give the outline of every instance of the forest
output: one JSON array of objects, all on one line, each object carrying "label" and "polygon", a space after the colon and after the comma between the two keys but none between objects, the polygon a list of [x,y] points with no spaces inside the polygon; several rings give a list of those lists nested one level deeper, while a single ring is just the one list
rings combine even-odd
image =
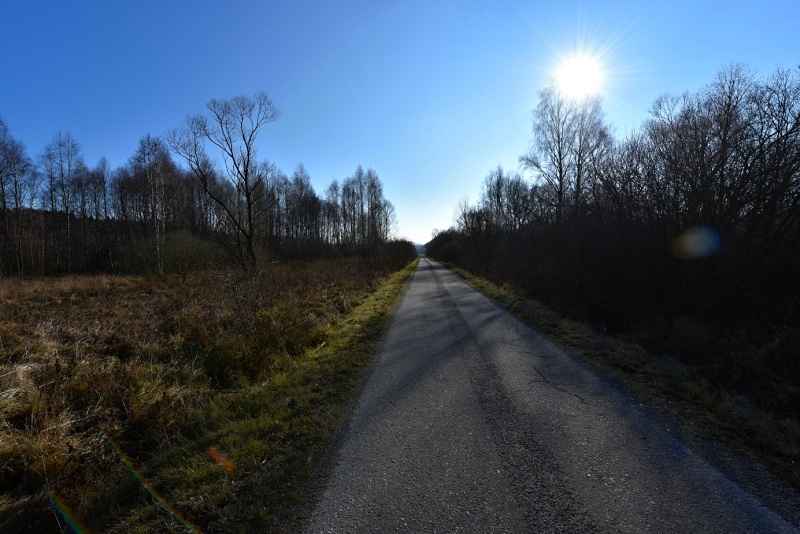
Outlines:
[{"label": "forest", "polygon": [[251,97],[240,96],[229,99],[209,101],[207,113],[194,115],[163,137],[143,135],[127,163],[112,169],[105,157],[90,167],[83,159],[79,142],[69,133],[57,132],[39,154],[32,155],[0,117],[0,272],[3,276],[60,275],[72,273],[185,273],[195,269],[233,265],[252,270],[258,260],[275,261],[326,257],[371,256],[406,249],[411,243],[388,244],[395,225],[394,207],[383,195],[383,186],[375,170],[358,166],[352,176],[332,181],[321,197],[313,189],[309,173],[301,163],[289,176],[266,159],[257,158],[257,134],[280,114],[265,92]]},{"label": "forest", "polygon": [[694,92],[660,96],[651,106],[649,119],[623,139],[616,139],[598,97],[577,101],[563,98],[553,86],[542,91],[532,118],[532,136],[529,151],[521,156],[519,172],[509,172],[500,167],[486,175],[480,199],[474,204],[464,201],[456,207],[453,228],[436,232],[426,247],[429,255],[512,286],[571,317],[588,321],[600,330],[687,362],[716,388],[744,396],[773,413],[796,418],[800,404],[800,118],[800,70],[781,69],[762,77],[744,65],[734,64],[723,68],[709,84]]}]

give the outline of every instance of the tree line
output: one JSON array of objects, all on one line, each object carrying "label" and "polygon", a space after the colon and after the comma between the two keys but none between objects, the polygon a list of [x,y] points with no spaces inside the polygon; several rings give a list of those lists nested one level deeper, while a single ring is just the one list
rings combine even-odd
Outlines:
[{"label": "tree line", "polygon": [[[776,380],[800,379],[800,245],[800,70],[779,69],[764,78],[738,63],[722,69],[712,82],[695,92],[661,96],[652,105],[649,119],[625,139],[615,140],[598,98],[568,100],[553,87],[543,90],[534,113],[530,150],[520,157],[520,171],[510,173],[499,167],[486,177],[479,202],[458,205],[454,227],[436,234],[426,247],[430,255],[511,283],[563,310],[613,332],[636,332],[636,339],[691,359],[697,357],[712,378],[746,382],[746,373],[772,371]],[[800,394],[774,401],[779,409],[800,407]]]},{"label": "tree line", "polygon": [[[278,260],[327,256],[372,255],[387,251],[395,224],[394,206],[384,196],[382,184],[376,171],[358,166],[353,174],[340,182],[334,179],[321,196],[314,191],[309,173],[301,163],[290,176],[257,155],[257,137],[264,127],[280,115],[266,93],[209,101],[206,114],[188,116],[184,124],[161,137],[146,134],[126,163],[112,170],[104,157],[92,168],[85,163],[78,141],[69,133],[58,132],[39,154],[32,156],[0,117],[0,275],[17,276],[91,272],[175,272],[215,265],[233,264],[251,270],[260,259]],[[410,243],[394,243],[395,252],[413,248]]]}]

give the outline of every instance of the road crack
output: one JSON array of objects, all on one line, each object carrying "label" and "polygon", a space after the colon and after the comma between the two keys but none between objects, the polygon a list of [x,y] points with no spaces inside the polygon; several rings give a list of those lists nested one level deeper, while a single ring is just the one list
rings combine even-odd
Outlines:
[{"label": "road crack", "polygon": [[541,378],[541,380],[536,380],[536,379],[529,381],[529,384],[536,383],[543,383],[558,391],[565,393],[576,398],[583,404],[589,404],[584,398],[564,388],[573,384],[561,384],[552,382],[537,368],[534,365],[533,368]]}]

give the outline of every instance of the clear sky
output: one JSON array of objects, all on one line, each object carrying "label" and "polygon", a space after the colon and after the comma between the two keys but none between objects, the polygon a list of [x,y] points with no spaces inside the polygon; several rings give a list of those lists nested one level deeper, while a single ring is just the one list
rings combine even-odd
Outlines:
[{"label": "clear sky", "polygon": [[459,199],[477,200],[484,177],[499,164],[513,172],[530,143],[531,117],[538,91],[548,85],[560,59],[580,50],[600,58],[604,75],[602,95],[608,119],[620,137],[646,119],[649,107],[659,94],[698,90],[730,62],[743,62],[766,76],[779,66],[793,69],[800,64],[800,4],[797,0],[723,1],[676,0],[670,1],[375,1],[188,1],[31,0],[5,1],[0,9],[0,116],[33,156],[37,156],[57,131],[71,132],[90,167],[105,155],[113,168],[126,163],[144,134],[163,135],[190,114],[204,112],[207,100],[266,90],[283,115],[259,137],[259,153],[289,174],[303,162],[319,195],[331,180],[350,176],[358,164],[376,169],[397,212],[399,236],[423,243],[430,239],[432,228],[449,228]]}]

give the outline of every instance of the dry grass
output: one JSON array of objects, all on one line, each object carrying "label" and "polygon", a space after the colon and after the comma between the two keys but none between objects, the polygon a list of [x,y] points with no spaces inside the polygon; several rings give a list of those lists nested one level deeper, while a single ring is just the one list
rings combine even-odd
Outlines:
[{"label": "dry grass", "polygon": [[[304,506],[309,499],[309,479],[323,467],[321,459],[331,437],[341,423],[343,408],[352,398],[353,389],[369,366],[393,308],[415,266],[415,262],[386,279],[341,321],[332,326],[325,342],[290,360],[281,360],[268,380],[224,397],[193,421],[197,429],[179,445],[159,455],[144,466],[145,475],[180,512],[204,532],[297,532],[301,529]],[[185,532],[184,528],[158,504],[149,499],[141,500],[114,514],[113,532]],[[122,499],[115,495],[114,501],[118,507]]]},{"label": "dry grass", "polygon": [[91,507],[97,507],[97,498],[126,471],[104,434],[110,436],[133,462],[140,465],[202,430],[195,425],[211,407],[255,384],[266,382],[298,356],[322,344],[330,330],[372,291],[388,270],[365,260],[336,260],[269,266],[259,273],[213,272],[191,275],[184,279],[94,276],[19,281],[10,279],[0,281],[0,531],[60,532],[47,491],[77,517],[86,517]]}]

